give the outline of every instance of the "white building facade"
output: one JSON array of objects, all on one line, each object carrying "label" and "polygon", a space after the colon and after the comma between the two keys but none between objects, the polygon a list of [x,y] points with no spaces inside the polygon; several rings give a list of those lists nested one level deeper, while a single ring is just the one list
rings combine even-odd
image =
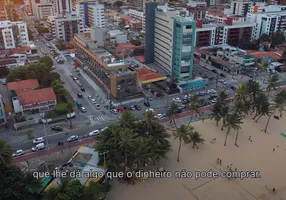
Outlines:
[{"label": "white building facade", "polygon": [[88,23],[90,27],[92,26],[96,27],[105,28],[105,21],[104,6],[103,4],[91,5],[89,3],[88,8]]},{"label": "white building facade", "polygon": [[254,32],[252,38],[256,40],[264,33],[269,35],[279,30],[280,31],[284,31],[286,28],[286,13],[285,11],[281,11],[279,12],[258,12],[248,13],[246,19],[246,21],[252,23],[256,23],[256,27]]},{"label": "white building facade", "polygon": [[232,0],[231,3],[232,16],[233,15],[246,16],[249,9],[253,3],[254,2],[252,2],[248,0]]},{"label": "white building facade", "polygon": [[4,41],[2,42],[4,43],[0,42],[0,44],[1,48],[8,49],[10,49],[23,46],[29,46],[30,42],[29,41],[28,31],[26,22],[20,21],[15,22],[7,21],[0,21],[0,32],[1,30],[0,41]]},{"label": "white building facade", "polygon": [[46,19],[50,16],[54,16],[55,12],[54,14],[54,8],[52,3],[39,3],[37,4],[36,5],[36,17],[39,19]]}]

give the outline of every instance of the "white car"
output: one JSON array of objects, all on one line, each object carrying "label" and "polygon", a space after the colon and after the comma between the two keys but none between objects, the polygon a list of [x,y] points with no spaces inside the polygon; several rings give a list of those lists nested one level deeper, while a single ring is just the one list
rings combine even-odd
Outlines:
[{"label": "white car", "polygon": [[82,107],[78,108],[82,111],[81,112],[85,113],[86,112],[87,112],[86,108],[84,107]]},{"label": "white car", "polygon": [[90,131],[89,136],[95,136],[99,134],[101,132],[99,130],[95,130],[91,132]]},{"label": "white car", "polygon": [[213,94],[217,93],[217,91],[213,89],[209,90],[207,90],[208,95],[209,94]]},{"label": "white car", "polygon": [[94,99],[90,99],[91,103],[96,104],[96,100]]},{"label": "white car", "polygon": [[150,108],[145,110],[147,111],[146,112],[150,111],[153,112],[154,112],[154,109]]},{"label": "white car", "polygon": [[42,143],[45,141],[43,137],[38,137],[40,138],[37,138],[33,140],[33,144],[37,144]]},{"label": "white car", "polygon": [[158,114],[154,116],[159,119],[163,118],[163,115],[162,114]]},{"label": "white car", "polygon": [[182,100],[179,98],[174,98],[173,101],[176,102],[180,103]]},{"label": "white car", "polygon": [[100,105],[98,104],[95,105],[96,109],[100,110],[98,109],[100,109]]},{"label": "white car", "polygon": [[66,141],[68,142],[72,142],[73,141],[78,140],[78,136],[77,135],[73,135],[69,137],[69,139],[68,137]]},{"label": "white car", "polygon": [[90,95],[89,94],[88,99],[92,99],[92,96]]},{"label": "white car", "polygon": [[210,101],[214,104],[217,103],[217,99],[214,99]]},{"label": "white car", "polygon": [[14,153],[12,154],[14,158],[15,157],[20,156],[24,154],[24,151],[21,149],[18,150]]}]

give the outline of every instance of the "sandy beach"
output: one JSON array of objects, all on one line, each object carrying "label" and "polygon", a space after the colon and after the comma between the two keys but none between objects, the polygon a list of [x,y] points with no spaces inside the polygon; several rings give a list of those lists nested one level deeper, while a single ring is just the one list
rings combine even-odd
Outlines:
[{"label": "sandy beach", "polygon": [[[179,164],[176,159],[179,141],[170,138],[173,151],[169,153],[167,160],[163,160],[158,164],[158,168],[162,166],[167,170],[175,174],[175,171],[180,171],[184,169],[195,174],[195,171],[207,171],[211,170],[221,172],[220,170],[227,171],[227,165],[232,165],[232,169],[237,168],[237,171],[258,171],[260,174],[259,178],[232,179],[222,178],[201,178],[196,181],[194,177],[190,178],[158,178],[148,178],[145,182],[137,181],[135,185],[129,185],[121,183],[116,180],[111,180],[112,188],[108,195],[108,200],[155,200],[159,199],[174,200],[255,200],[277,200],[286,199],[286,138],[281,136],[280,133],[286,133],[286,118],[278,120],[271,118],[267,134],[260,130],[264,127],[268,117],[262,117],[258,123],[254,122],[250,116],[245,119],[239,134],[238,142],[239,148],[234,145],[236,131],[231,131],[228,137],[227,146],[223,146],[226,130],[222,131],[215,125],[215,121],[207,120],[203,122],[192,123],[196,130],[200,132],[205,140],[204,144],[199,144],[199,149],[193,149],[191,144],[182,145]],[[221,170],[220,165],[216,163],[217,158],[222,159]],[[210,142],[213,138],[217,138],[215,143]],[[272,188],[276,188],[276,192],[272,192]],[[252,143],[248,140],[251,135]]]}]

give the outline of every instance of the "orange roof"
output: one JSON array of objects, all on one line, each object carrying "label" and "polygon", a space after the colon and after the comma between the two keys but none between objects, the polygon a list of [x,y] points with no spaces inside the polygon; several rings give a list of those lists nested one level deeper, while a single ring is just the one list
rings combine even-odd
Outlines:
[{"label": "orange roof", "polygon": [[17,91],[18,98],[20,102],[21,106],[22,105],[32,104],[37,103],[52,100],[56,100],[56,96],[54,92],[53,88],[42,88],[44,89],[33,90]]},{"label": "orange roof", "polygon": [[139,47],[137,46],[136,46],[129,42],[130,43],[125,43],[117,45],[114,49],[116,50],[114,51],[120,51],[126,48],[134,49]]},{"label": "orange roof", "polygon": [[138,80],[142,83],[149,83],[161,80],[166,80],[164,79],[168,78],[158,73],[156,73],[151,70],[145,66],[144,67],[138,68],[137,71],[137,76]]},{"label": "orange roof", "polygon": [[136,58],[139,62],[144,63],[145,63],[145,56],[135,56],[135,60]]},{"label": "orange roof", "polygon": [[250,56],[252,56],[256,58],[261,58],[272,57],[276,60],[280,60],[281,58],[281,52],[277,51],[275,52],[252,52],[247,54]]},{"label": "orange roof", "polygon": [[26,52],[31,50],[31,47],[27,46],[18,48],[10,49],[9,52],[10,55],[13,54],[17,53],[22,54],[26,54]]},{"label": "orange roof", "polygon": [[37,79],[28,79],[30,80],[25,80],[14,82],[10,82],[7,84],[8,90],[13,90],[17,91],[15,90],[31,89],[37,88],[39,87],[39,83]]}]

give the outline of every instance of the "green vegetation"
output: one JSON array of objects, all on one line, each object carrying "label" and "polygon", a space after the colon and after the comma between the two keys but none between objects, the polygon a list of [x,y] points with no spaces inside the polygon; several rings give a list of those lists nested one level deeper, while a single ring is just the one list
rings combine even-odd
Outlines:
[{"label": "green vegetation", "polygon": [[18,167],[14,165],[10,164],[12,163],[12,149],[10,145],[4,141],[0,139],[0,176],[1,182],[0,187],[1,195],[1,199],[8,200],[8,199],[19,200],[28,199],[26,200],[34,199],[32,195],[29,193],[29,189],[33,189],[38,188],[40,187],[40,183],[38,180],[34,179],[32,173],[29,172],[25,173]]},{"label": "green vegetation", "polygon": [[49,111],[48,114],[48,118],[53,118],[55,117],[67,115],[69,113],[73,112],[73,107],[70,106],[73,104],[69,103],[60,103],[62,104],[57,104],[54,110]]},{"label": "green vegetation", "polygon": [[40,23],[40,22],[36,20],[35,23],[35,27],[39,33],[48,33],[49,31],[50,30],[46,27],[44,27],[44,25]]},{"label": "green vegetation", "polygon": [[141,45],[141,41],[139,40],[131,40],[130,43],[136,46],[140,46]]},{"label": "green vegetation", "polygon": [[265,93],[260,87],[259,82],[252,80],[241,84],[236,91],[235,102],[231,108],[226,100],[226,96],[223,92],[219,93],[218,100],[216,104],[214,104],[211,116],[211,119],[215,120],[217,125],[222,119],[222,131],[225,127],[227,130],[225,138],[224,146],[226,146],[227,140],[228,135],[232,129],[236,131],[236,137],[234,145],[237,145],[237,143],[239,132],[243,123],[243,119],[248,115],[254,114],[253,119],[256,123],[263,116],[268,116],[267,124],[266,122],[264,130],[266,132],[272,116],[274,116],[277,111],[282,118],[282,111],[284,111],[286,106],[286,91],[280,91],[274,98],[273,102],[270,103],[269,96],[271,90],[276,89],[278,80],[279,80],[278,75],[270,75],[268,80],[267,95]]},{"label": "green vegetation", "polygon": [[85,186],[82,185],[79,180],[71,180],[68,178],[64,178],[66,179],[61,179],[61,186],[57,188],[52,188],[47,191],[44,195],[44,199],[47,200],[68,200],[66,199],[73,200],[97,200],[104,199],[105,195],[108,191],[110,187],[108,184],[102,184],[91,182],[89,185]]},{"label": "green vegetation", "polygon": [[61,51],[61,50],[65,50],[66,49],[65,44],[63,39],[58,39],[56,42],[55,46]]}]

